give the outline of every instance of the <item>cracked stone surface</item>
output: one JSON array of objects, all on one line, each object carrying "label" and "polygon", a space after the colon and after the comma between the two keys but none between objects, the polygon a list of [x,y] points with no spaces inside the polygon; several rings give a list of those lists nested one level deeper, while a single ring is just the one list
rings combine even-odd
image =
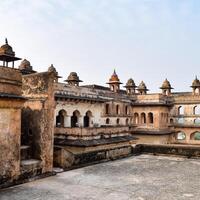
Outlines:
[{"label": "cracked stone surface", "polygon": [[28,183],[4,190],[0,191],[0,200],[82,200],[160,200],[200,200],[200,159],[190,159],[175,157],[144,155],[133,157],[131,157],[124,159],[95,165],[61,173],[55,176]]}]

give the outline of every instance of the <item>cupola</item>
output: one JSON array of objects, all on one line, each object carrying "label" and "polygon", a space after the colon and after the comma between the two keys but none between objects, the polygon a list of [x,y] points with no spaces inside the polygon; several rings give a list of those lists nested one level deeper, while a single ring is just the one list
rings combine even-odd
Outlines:
[{"label": "cupola", "polygon": [[118,74],[117,76],[115,69],[110,79],[109,78],[109,82],[106,84],[109,84],[111,91],[116,92],[118,92],[120,90],[120,86],[122,83],[121,84],[119,77],[118,79]]},{"label": "cupola", "polygon": [[146,85],[142,80],[137,89],[139,93],[139,94],[143,95],[147,94],[148,89],[147,89]]},{"label": "cupola", "polygon": [[170,82],[166,79],[165,79],[161,87],[159,88],[162,90],[162,94],[164,95],[168,95],[167,96],[171,94],[171,90],[173,89],[171,86]]},{"label": "cupola", "polygon": [[125,86],[124,87],[126,88],[127,94],[132,95],[130,94],[135,94],[135,90],[137,86],[136,86],[134,81],[131,77],[127,82]]},{"label": "cupola", "polygon": [[68,77],[66,81],[65,79],[65,82],[68,82],[69,85],[78,86],[79,86],[79,83],[82,82],[83,82],[83,81],[79,79],[79,77],[76,72],[71,72]]}]

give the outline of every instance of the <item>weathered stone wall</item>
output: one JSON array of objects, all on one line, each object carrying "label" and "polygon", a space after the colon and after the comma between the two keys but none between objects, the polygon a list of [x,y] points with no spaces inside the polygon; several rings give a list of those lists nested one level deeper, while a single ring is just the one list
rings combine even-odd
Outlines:
[{"label": "weathered stone wall", "polygon": [[22,78],[20,71],[16,69],[7,67],[4,67],[0,66],[0,92],[2,93],[18,95],[21,95],[22,91],[21,92]]},{"label": "weathered stone wall", "polygon": [[7,183],[11,182],[16,179],[17,179],[20,174],[20,148],[21,126],[21,109],[25,100],[20,96],[22,92],[21,91],[22,77],[18,70],[12,68],[4,67],[0,67],[0,92],[2,95],[0,98],[0,186]]},{"label": "weathered stone wall", "polygon": [[54,86],[55,74],[50,72],[46,72],[42,73],[39,73],[28,75],[23,76],[23,96],[30,98],[25,104],[22,113],[23,119],[22,124],[23,130],[23,134],[29,134],[31,131],[32,137],[32,147],[33,151],[32,153],[33,157],[42,161],[42,171],[43,173],[52,171],[53,163],[53,124],[55,104],[54,99]]},{"label": "weathered stone wall", "polygon": [[[0,139],[0,184],[1,184],[7,180],[11,179],[15,179],[20,173],[20,144],[21,126],[20,121],[21,123],[21,110],[17,108],[0,108],[0,132],[1,130]],[[1,99],[0,101],[0,107],[1,105]]]},{"label": "weathered stone wall", "polygon": [[171,137],[173,136],[169,135],[152,135],[144,134],[142,135],[134,134],[134,138],[135,137],[137,138],[136,143],[139,144],[169,144],[174,141],[172,139]]}]

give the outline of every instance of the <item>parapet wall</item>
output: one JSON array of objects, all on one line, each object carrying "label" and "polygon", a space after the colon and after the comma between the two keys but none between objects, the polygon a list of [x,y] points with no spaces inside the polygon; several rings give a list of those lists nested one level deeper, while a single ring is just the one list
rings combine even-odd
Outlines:
[{"label": "parapet wall", "polygon": [[21,95],[22,80],[22,76],[19,70],[13,68],[5,67],[0,66],[0,93],[3,93],[17,95]]}]

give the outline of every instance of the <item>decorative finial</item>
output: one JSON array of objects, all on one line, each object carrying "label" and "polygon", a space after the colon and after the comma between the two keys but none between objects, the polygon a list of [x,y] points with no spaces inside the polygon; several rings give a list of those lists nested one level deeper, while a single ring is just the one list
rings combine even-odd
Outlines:
[{"label": "decorative finial", "polygon": [[5,39],[5,43],[8,44],[8,41],[6,37]]},{"label": "decorative finial", "polygon": [[197,80],[198,79],[196,74],[195,79]]},{"label": "decorative finial", "polygon": [[116,71],[115,68],[113,74],[116,75]]}]

